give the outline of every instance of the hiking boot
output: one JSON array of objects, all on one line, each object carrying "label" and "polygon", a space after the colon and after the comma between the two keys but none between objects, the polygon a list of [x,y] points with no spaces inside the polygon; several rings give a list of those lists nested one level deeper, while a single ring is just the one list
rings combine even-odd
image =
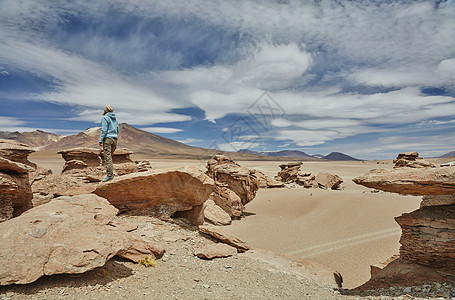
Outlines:
[{"label": "hiking boot", "polygon": [[111,176],[107,176],[103,181],[104,182],[106,182],[113,179],[115,177]]}]

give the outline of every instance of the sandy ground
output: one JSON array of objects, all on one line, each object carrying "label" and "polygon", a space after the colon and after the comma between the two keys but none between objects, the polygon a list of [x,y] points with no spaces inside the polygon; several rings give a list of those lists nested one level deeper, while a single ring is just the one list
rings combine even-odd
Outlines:
[{"label": "sandy ground", "polygon": [[[399,239],[401,232],[393,217],[418,209],[421,197],[405,196],[382,192],[374,193],[369,189],[352,183],[352,178],[359,176],[375,168],[392,168],[392,160],[379,163],[373,162],[304,162],[301,169],[310,173],[327,172],[341,176],[344,181],[344,189],[335,191],[330,190],[295,188],[261,189],[254,200],[246,206],[247,216],[225,228],[246,241],[253,247],[296,256],[317,262],[342,273],[345,281],[344,288],[353,288],[369,280],[369,265],[384,261],[399,251]],[[59,174],[64,162],[58,155],[51,153],[35,153],[30,156],[30,160],[52,169],[55,174]],[[205,169],[205,161],[189,160],[164,160],[135,156],[135,160],[149,159],[154,168],[162,168],[186,165],[192,165]],[[275,176],[279,170],[280,162],[240,161],[241,165],[259,170],[270,176]]]}]

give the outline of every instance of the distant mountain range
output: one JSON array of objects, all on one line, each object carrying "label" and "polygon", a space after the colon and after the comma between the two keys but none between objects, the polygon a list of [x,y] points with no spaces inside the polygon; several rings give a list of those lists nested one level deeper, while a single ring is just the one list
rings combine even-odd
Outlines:
[{"label": "distant mountain range", "polygon": [[455,155],[455,151],[451,151],[443,155],[439,156],[439,158],[454,157]]},{"label": "distant mountain range", "polygon": [[[336,160],[359,160],[345,154],[337,152],[333,152],[326,156],[318,155],[309,155],[304,152],[295,150],[286,150],[275,152],[258,152],[245,149],[237,152],[226,152],[214,149],[208,149],[186,145],[180,142],[157,135],[134,127],[125,123],[120,124],[119,148],[127,148],[131,150],[136,154],[144,154],[156,157],[165,158],[197,158],[206,159],[216,154],[224,154],[229,156],[234,159],[249,160],[281,160],[290,159],[315,160],[319,159]],[[46,132],[39,130],[31,132],[0,132],[0,138],[15,140],[40,150],[54,150],[58,151],[78,147],[86,147],[97,148],[101,129],[98,126],[73,135],[65,136]]]},{"label": "distant mountain range", "polygon": [[302,151],[294,150],[285,150],[274,152],[259,152],[253,151],[246,149],[240,149],[239,152],[259,155],[267,157],[285,157],[290,158],[313,159],[322,159],[340,161],[360,161],[360,159],[355,158],[345,154],[338,152],[332,152],[325,156],[319,154],[311,155],[306,153]]}]

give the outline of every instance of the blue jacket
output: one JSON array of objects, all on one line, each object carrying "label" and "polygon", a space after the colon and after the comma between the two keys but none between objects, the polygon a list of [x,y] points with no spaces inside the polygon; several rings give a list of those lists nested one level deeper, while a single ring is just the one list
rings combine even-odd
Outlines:
[{"label": "blue jacket", "polygon": [[101,124],[102,125],[100,138],[99,142],[101,143],[103,142],[104,138],[109,137],[114,138],[118,138],[119,128],[119,127],[115,114],[111,112],[108,112],[102,117]]}]

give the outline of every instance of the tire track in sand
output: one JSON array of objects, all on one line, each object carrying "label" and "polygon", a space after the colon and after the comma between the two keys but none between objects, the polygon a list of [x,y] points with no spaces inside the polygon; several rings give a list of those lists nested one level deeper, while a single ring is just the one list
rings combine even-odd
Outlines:
[{"label": "tire track in sand", "polygon": [[360,235],[348,238],[338,240],[327,243],[288,252],[285,254],[294,255],[303,258],[307,258],[318,255],[334,251],[339,249],[348,247],[376,240],[388,238],[396,236],[401,234],[401,228],[392,228],[390,229],[382,230]]}]

